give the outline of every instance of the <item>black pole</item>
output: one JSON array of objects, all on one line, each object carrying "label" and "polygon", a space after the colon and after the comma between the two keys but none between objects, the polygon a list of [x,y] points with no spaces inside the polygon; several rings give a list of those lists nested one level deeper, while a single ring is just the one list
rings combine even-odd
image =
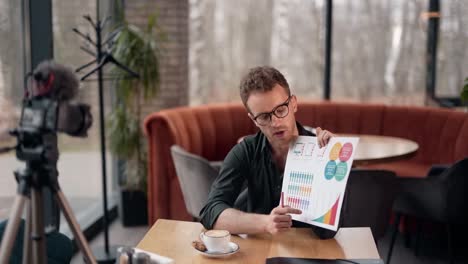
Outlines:
[{"label": "black pole", "polygon": [[[100,127],[101,154],[102,168],[102,180],[103,202],[103,208],[104,216],[103,220],[104,234],[105,252],[109,253],[108,217],[107,198],[107,189],[106,156],[105,127],[104,116],[104,105],[103,82],[103,77],[102,68],[98,68],[98,78],[99,100]],[[96,37],[97,47],[97,61],[101,62],[103,58],[101,43],[102,42],[101,37],[102,30],[99,12],[99,2],[97,5]]]},{"label": "black pole", "polygon": [[428,17],[428,36],[427,41],[426,64],[426,98],[434,100],[436,97],[435,91],[436,81],[437,57],[437,45],[438,41],[439,21],[439,16],[433,14],[439,14],[440,10],[439,0],[429,0]]},{"label": "black pole", "polygon": [[53,40],[52,17],[52,0],[41,0],[37,1],[29,0],[29,27],[30,39],[29,47],[30,54],[31,72],[41,61],[53,59]]},{"label": "black pole", "polygon": [[[109,237],[108,230],[109,220],[107,194],[107,177],[106,154],[105,127],[104,105],[103,80],[103,75],[101,62],[105,59],[105,54],[102,49],[102,39],[103,23],[101,22],[100,15],[99,1],[96,1],[96,19],[95,23],[89,16],[84,16],[95,30],[96,34],[96,40],[94,44],[90,39],[87,39],[90,43],[95,45],[96,49],[96,62],[99,66],[95,69],[98,75],[99,106],[99,117],[101,149],[102,188],[103,210],[103,216],[104,244],[104,248],[98,246],[98,247],[93,248],[93,252],[96,258],[97,263],[102,264],[111,264],[115,263],[117,246],[109,247]],[[89,62],[87,65],[91,65]]]},{"label": "black pole", "polygon": [[104,65],[105,55],[102,49],[102,38],[103,24],[100,18],[100,14],[99,1],[97,1],[96,16],[95,26],[90,17],[86,17],[96,30],[96,61],[98,65],[97,69],[98,79],[99,100],[100,132],[101,150],[102,172],[102,184],[103,206],[104,249],[98,247],[93,250],[96,257],[97,262],[101,264],[110,264],[115,263],[117,246],[109,247],[109,241],[108,226],[109,220],[107,194],[107,179],[106,152],[105,129],[104,103],[103,82],[103,74],[102,69]]},{"label": "black pole", "polygon": [[324,83],[324,100],[330,100],[331,94],[330,82],[331,74],[331,68],[332,64],[331,60],[332,46],[332,28],[333,8],[333,0],[326,0],[326,10],[325,17],[326,15],[325,24],[325,48]]}]

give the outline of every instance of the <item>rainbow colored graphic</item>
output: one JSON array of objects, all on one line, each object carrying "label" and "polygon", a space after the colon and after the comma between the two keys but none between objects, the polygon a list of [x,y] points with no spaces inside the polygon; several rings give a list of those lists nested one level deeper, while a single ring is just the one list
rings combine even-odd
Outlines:
[{"label": "rainbow colored graphic", "polygon": [[312,187],[310,186],[289,185],[288,185],[287,188],[287,193],[290,195],[294,195],[305,196],[309,197],[311,195],[312,191]]},{"label": "rainbow colored graphic", "polygon": [[315,219],[313,221],[325,224],[331,225],[335,225],[336,216],[337,214],[337,210],[340,198],[340,196],[339,195],[336,201],[330,210],[329,210],[323,215],[322,216]]},{"label": "rainbow colored graphic", "polygon": [[290,207],[303,210],[307,210],[310,204],[310,201],[305,199],[302,199],[298,197],[291,196],[286,198],[286,205],[290,206]]},{"label": "rainbow colored graphic", "polygon": [[311,172],[299,171],[291,171],[289,175],[289,183],[286,188],[287,197],[285,200],[285,204],[294,208],[305,210],[309,208],[310,203],[309,198],[312,193],[312,185],[314,176]]},{"label": "rainbow colored graphic", "polygon": [[296,171],[291,171],[289,177],[290,175],[290,183],[293,184],[302,184],[300,185],[307,184],[312,184],[313,178],[314,177],[312,173],[308,172]]}]

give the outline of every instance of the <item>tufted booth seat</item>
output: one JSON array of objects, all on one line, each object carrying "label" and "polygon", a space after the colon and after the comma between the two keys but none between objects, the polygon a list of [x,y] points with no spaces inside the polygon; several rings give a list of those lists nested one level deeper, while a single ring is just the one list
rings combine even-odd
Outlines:
[{"label": "tufted booth seat", "polygon": [[[373,104],[361,104],[330,102],[299,102],[296,119],[304,125],[314,127],[318,126],[337,133],[344,133],[382,135],[406,138],[418,142],[419,149],[415,156],[407,160],[371,165],[367,168],[386,169],[396,172],[399,177],[415,176],[424,177],[432,164],[445,164],[452,163],[468,156],[468,113],[444,109],[424,107],[392,106]],[[164,110],[150,114],[144,121],[144,130],[148,140],[148,206],[149,224],[160,218],[190,220],[191,217],[186,210],[169,148],[175,143],[188,151],[212,161],[222,160],[234,145],[239,137],[255,133],[257,129],[241,104],[213,104],[193,107],[181,107]]]}]

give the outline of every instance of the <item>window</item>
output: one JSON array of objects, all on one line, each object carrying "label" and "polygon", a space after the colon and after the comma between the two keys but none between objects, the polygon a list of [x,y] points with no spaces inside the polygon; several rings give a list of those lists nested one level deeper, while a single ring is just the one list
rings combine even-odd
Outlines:
[{"label": "window", "polygon": [[[236,1],[192,0],[190,4],[190,45],[189,50],[190,62],[190,103],[196,104],[225,101],[239,101],[238,86],[241,78],[249,68],[259,65],[272,65],[284,73],[293,91],[301,99],[321,100],[323,96],[325,0],[263,1],[244,0]],[[331,99],[335,100],[395,104],[424,105],[426,96],[426,60],[428,29],[427,20],[424,16],[428,9],[429,0],[364,1],[334,0],[333,5],[333,35],[332,54]],[[468,10],[464,1],[460,0],[441,1],[441,15],[439,37],[436,95],[458,97],[468,70],[468,57],[466,28],[468,24],[465,14]]]},{"label": "window", "polygon": [[[59,149],[61,154],[58,165],[59,174],[59,182],[65,195],[71,204],[74,213],[83,228],[94,221],[96,217],[101,216],[103,212],[102,201],[102,182],[99,113],[99,92],[96,77],[90,77],[89,81],[81,82],[80,92],[76,100],[91,105],[93,117],[93,124],[89,131],[87,138],[78,138],[60,134],[59,139]],[[95,32],[90,23],[82,17],[89,14],[92,19],[96,20],[96,1],[53,0],[53,20],[54,54],[55,60],[72,68],[73,70],[95,59],[79,47],[84,47],[90,50],[94,50],[93,45],[87,45],[83,39],[71,30],[75,27],[95,40]],[[116,185],[112,176],[111,155],[107,152],[107,187],[109,199],[109,205],[115,204],[116,200],[113,196]],[[105,113],[110,110],[110,94],[111,82],[104,82]],[[109,15],[106,8],[110,1],[99,1],[101,10],[101,17]],[[79,77],[93,69],[95,64],[79,73]],[[68,230],[68,226],[62,218],[61,230]]]},{"label": "window", "polygon": [[190,104],[195,104],[224,101],[240,101],[238,89],[241,77],[252,67],[262,65],[271,65],[279,69],[285,76],[288,81],[293,92],[301,98],[322,99],[323,39],[322,25],[323,9],[323,1],[255,1],[251,0],[235,1],[202,1],[190,1],[190,46],[189,50],[190,84]]},{"label": "window", "polygon": [[468,19],[466,15],[468,11],[468,7],[466,1],[458,0],[440,0],[440,23],[438,47],[437,54],[436,97],[446,97],[459,98],[462,87],[463,87],[464,79],[468,77],[468,50],[465,43],[468,43],[468,35],[465,30],[468,26]]},{"label": "window", "polygon": [[425,59],[427,30],[420,22],[420,13],[427,10],[427,0],[407,1],[402,0],[392,1],[378,0],[380,1],[334,1],[333,28],[333,46],[331,98],[335,100],[344,100],[398,104],[424,105],[425,96],[425,76],[426,72]]},{"label": "window", "polygon": [[[0,0],[0,39],[3,39],[0,43],[0,147],[11,146],[15,145],[16,140],[8,135],[8,130],[16,127],[18,120],[20,111],[21,99],[23,95],[24,78],[22,38],[21,1]],[[0,221],[8,217],[12,202],[16,193],[16,181],[12,172],[21,166],[21,162],[17,161],[14,152],[0,154]]]}]

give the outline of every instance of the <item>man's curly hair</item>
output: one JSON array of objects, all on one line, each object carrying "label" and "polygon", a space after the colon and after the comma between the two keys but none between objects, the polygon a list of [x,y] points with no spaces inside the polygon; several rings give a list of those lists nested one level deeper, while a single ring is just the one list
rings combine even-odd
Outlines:
[{"label": "man's curly hair", "polygon": [[276,84],[281,85],[286,91],[289,96],[290,94],[290,90],[289,85],[282,73],[276,69],[272,67],[268,66],[261,66],[250,69],[249,71],[241,81],[240,86],[240,96],[243,103],[246,108],[248,108],[247,101],[250,95],[255,92],[264,92],[271,91]]}]

